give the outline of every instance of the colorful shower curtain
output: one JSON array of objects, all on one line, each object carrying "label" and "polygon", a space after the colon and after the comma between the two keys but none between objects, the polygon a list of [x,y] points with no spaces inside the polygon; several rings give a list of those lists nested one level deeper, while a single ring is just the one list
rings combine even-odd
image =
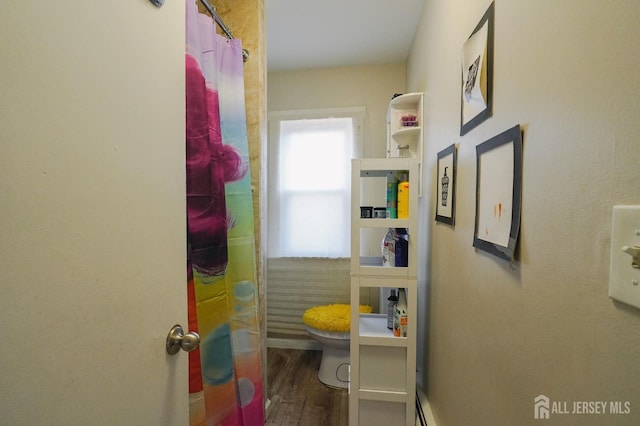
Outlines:
[{"label": "colorful shower curtain", "polygon": [[261,348],[258,319],[254,228],[244,96],[242,49],[240,39],[229,40],[216,33],[212,18],[198,12],[195,0],[186,0],[186,125],[187,217],[188,254],[187,275],[189,318],[189,329],[199,331],[201,338],[200,349],[189,353],[190,393],[190,425],[252,426],[264,424]]}]

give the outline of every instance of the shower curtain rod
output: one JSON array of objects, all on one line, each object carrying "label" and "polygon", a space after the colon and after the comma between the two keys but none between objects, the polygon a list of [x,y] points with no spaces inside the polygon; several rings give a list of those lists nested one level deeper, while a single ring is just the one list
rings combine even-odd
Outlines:
[{"label": "shower curtain rod", "polygon": [[[207,10],[211,16],[225,34],[229,39],[234,39],[234,37],[229,29],[225,24],[217,13],[214,7],[210,4],[208,0],[200,0],[200,2]],[[243,49],[242,52],[243,58],[243,62],[247,61],[249,56],[249,52],[247,49]]]}]

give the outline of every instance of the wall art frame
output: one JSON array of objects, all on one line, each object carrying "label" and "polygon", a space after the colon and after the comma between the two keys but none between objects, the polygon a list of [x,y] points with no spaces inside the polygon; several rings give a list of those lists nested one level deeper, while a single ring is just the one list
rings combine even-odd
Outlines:
[{"label": "wall art frame", "polygon": [[522,200],[522,132],[519,124],[476,146],[476,213],[473,246],[508,261],[513,261],[520,228]]},{"label": "wall art frame", "polygon": [[444,223],[454,226],[455,222],[455,213],[457,162],[457,152],[456,145],[452,144],[437,154],[437,168],[436,191],[437,196],[435,220]]},{"label": "wall art frame", "polygon": [[492,116],[493,96],[494,32],[495,5],[493,1],[462,48],[462,75],[461,88],[460,135],[462,136]]}]

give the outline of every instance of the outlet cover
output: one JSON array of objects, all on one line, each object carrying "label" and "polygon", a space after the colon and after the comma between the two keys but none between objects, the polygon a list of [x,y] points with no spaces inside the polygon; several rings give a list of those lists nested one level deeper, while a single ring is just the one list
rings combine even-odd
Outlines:
[{"label": "outlet cover", "polygon": [[609,297],[640,309],[640,267],[633,266],[634,260],[630,248],[640,247],[640,206],[613,206],[609,284]]}]

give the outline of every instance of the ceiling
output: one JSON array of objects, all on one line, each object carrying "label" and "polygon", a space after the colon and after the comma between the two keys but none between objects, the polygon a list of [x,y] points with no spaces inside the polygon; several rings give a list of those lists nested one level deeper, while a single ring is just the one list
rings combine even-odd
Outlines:
[{"label": "ceiling", "polygon": [[314,68],[406,62],[416,28],[421,15],[423,0],[265,0],[265,8],[267,47],[267,72],[297,70]]}]

